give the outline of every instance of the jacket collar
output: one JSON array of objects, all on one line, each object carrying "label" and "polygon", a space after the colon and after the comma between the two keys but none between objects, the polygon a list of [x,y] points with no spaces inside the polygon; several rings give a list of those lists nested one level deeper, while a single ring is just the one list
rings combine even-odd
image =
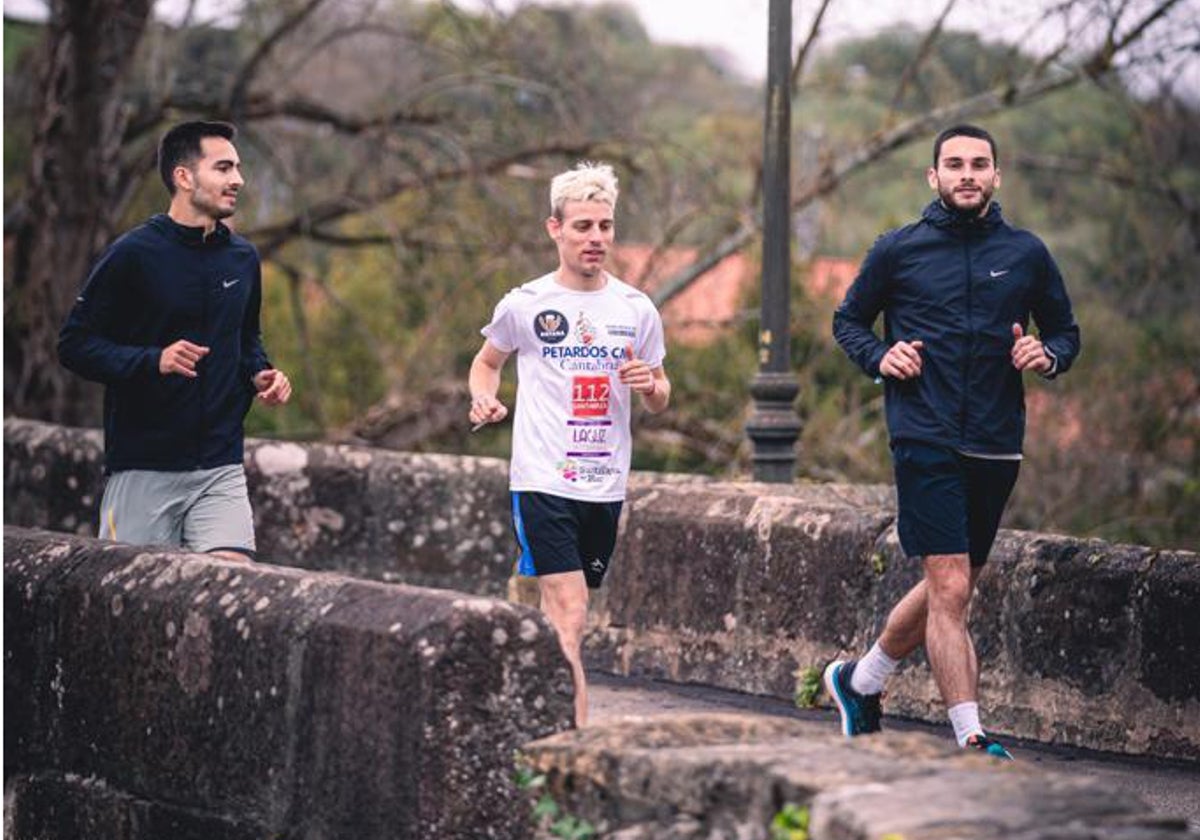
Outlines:
[{"label": "jacket collar", "polygon": [[934,199],[923,211],[922,218],[934,226],[946,230],[965,232],[989,230],[1004,224],[1000,202],[993,200],[983,216],[960,214],[950,209],[939,199]]},{"label": "jacket collar", "polygon": [[165,212],[152,216],[149,223],[166,235],[190,247],[218,247],[228,243],[231,233],[228,227],[218,220],[212,233],[205,237],[203,228],[182,225],[176,222]]}]

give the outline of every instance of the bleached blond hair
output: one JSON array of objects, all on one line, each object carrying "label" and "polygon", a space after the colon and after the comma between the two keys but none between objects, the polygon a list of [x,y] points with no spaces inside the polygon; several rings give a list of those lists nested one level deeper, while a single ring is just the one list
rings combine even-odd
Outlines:
[{"label": "bleached blond hair", "polygon": [[563,210],[567,201],[595,201],[607,203],[615,210],[619,193],[618,182],[611,165],[598,162],[582,161],[572,169],[561,173],[552,179],[550,187],[551,216],[561,220],[563,216]]}]

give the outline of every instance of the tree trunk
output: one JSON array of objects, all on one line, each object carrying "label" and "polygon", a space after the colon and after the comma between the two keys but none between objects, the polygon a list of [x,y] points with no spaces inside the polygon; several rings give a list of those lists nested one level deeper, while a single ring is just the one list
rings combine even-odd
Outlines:
[{"label": "tree trunk", "polygon": [[11,247],[5,299],[5,394],[8,413],[65,423],[92,424],[99,422],[99,390],[59,366],[55,349],[58,331],[94,259],[112,237],[116,221],[113,209],[122,187],[119,181],[120,140],[127,116],[121,107],[120,88],[149,20],[153,0],[52,0],[46,36],[39,57],[31,162],[27,186]]}]

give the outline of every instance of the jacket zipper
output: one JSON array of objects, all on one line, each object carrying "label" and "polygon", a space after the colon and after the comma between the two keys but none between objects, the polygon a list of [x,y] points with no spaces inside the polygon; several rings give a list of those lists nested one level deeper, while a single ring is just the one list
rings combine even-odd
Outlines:
[{"label": "jacket zipper", "polygon": [[966,271],[966,337],[964,358],[962,364],[962,391],[960,405],[959,438],[960,447],[965,447],[968,410],[971,364],[974,351],[973,308],[973,277],[969,233],[966,233],[963,246]]},{"label": "jacket zipper", "polygon": [[[210,269],[209,251],[205,243],[201,247],[201,315],[200,320],[201,344],[208,337],[209,309],[209,300],[215,275]],[[204,468],[204,451],[208,433],[208,400],[206,392],[206,376],[196,380],[199,392],[199,419],[195,455],[198,470]]]}]

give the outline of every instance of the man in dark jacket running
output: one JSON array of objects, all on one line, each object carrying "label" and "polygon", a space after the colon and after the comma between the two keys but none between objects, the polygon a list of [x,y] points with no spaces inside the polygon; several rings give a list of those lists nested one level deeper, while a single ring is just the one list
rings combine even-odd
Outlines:
[{"label": "man in dark jacket running", "polygon": [[[886,409],[897,486],[899,539],[906,555],[923,562],[924,578],[894,607],[876,644],[859,660],[833,661],[824,672],[825,685],[840,712],[844,735],[854,736],[880,730],[880,693],[900,661],[923,644],[959,744],[1003,758],[1012,756],[980,726],[977,701],[978,665],[967,627],[968,609],[977,576],[985,563],[1018,472],[1024,433],[1023,373],[1029,370],[1050,379],[1068,370],[1080,350],[1080,336],[1059,270],[1044,244],[1034,234],[1008,226],[992,196],[1000,181],[995,140],[982,128],[962,124],[942,132],[935,141],[928,183],[938,195],[918,222],[883,234],[872,248],[833,319],[834,335],[846,354],[870,376],[884,380]],[[871,329],[880,312],[885,316],[883,341]],[[1040,337],[1029,332],[1030,315],[1038,326]]]},{"label": "man in dark jacket running", "polygon": [[292,390],[287,377],[269,363],[260,337],[261,273],[257,250],[220,221],[233,215],[243,180],[231,124],[198,121],[179,124],[165,134],[159,146],[159,172],[171,197],[169,209],[119,238],[97,261],[59,335],[59,354],[62,365],[84,377],[104,384],[105,469],[108,476],[101,505],[100,536],[137,544],[173,545],[239,559],[254,558],[255,541],[243,463],[243,421],[256,395],[266,405],[286,404]]}]

